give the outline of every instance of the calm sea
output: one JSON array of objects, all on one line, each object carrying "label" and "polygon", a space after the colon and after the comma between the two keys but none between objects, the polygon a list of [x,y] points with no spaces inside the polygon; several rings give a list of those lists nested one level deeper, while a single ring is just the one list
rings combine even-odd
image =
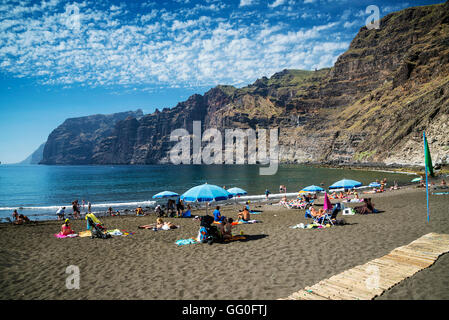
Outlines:
[{"label": "calm sea", "polygon": [[169,190],[181,194],[190,188],[203,183],[215,184],[220,186],[244,188],[250,195],[262,195],[267,187],[273,194],[279,192],[279,185],[285,185],[288,192],[296,192],[311,184],[319,185],[323,182],[326,187],[343,178],[358,180],[366,185],[375,180],[386,178],[390,184],[396,181],[401,185],[409,183],[413,177],[404,174],[343,169],[318,168],[299,165],[282,165],[275,176],[259,176],[259,166],[241,165],[216,166],[210,165],[181,166],[165,165],[135,166],[50,166],[28,165],[0,165],[0,218],[10,217],[14,209],[36,220],[56,218],[56,210],[61,206],[67,206],[67,212],[71,212],[71,202],[76,199],[87,202],[91,201],[93,212],[106,211],[110,205],[115,210],[155,205],[151,196],[161,191]]}]

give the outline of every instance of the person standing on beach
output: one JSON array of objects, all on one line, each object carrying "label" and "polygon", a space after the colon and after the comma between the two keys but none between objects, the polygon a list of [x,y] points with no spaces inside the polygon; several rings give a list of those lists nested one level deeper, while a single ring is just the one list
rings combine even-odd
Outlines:
[{"label": "person standing on beach", "polygon": [[58,220],[63,220],[65,215],[65,211],[66,207],[60,207],[57,211],[56,213],[58,217]]},{"label": "person standing on beach", "polygon": [[267,189],[265,191],[266,200],[270,199],[269,198],[270,191]]},{"label": "person standing on beach", "polygon": [[109,215],[112,216],[112,214],[113,210],[112,207],[109,207],[108,210]]},{"label": "person standing on beach", "polygon": [[91,202],[88,202],[88,213],[91,213]]},{"label": "person standing on beach", "polygon": [[78,200],[76,200],[72,202],[73,214],[75,219],[80,218],[80,211],[78,203]]}]

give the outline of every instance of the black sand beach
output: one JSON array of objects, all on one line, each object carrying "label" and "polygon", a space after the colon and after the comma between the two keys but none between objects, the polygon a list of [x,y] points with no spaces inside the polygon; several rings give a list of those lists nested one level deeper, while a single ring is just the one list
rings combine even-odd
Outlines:
[{"label": "black sand beach", "polygon": [[[375,205],[382,213],[369,215],[341,216],[348,224],[319,230],[292,229],[288,226],[309,222],[304,217],[304,210],[290,210],[269,204],[262,206],[263,213],[251,217],[264,222],[250,225],[238,225],[233,233],[245,232],[249,240],[220,244],[194,244],[177,247],[175,241],[184,238],[196,237],[199,227],[199,222],[191,219],[163,218],[182,227],[175,230],[164,231],[140,230],[138,226],[155,222],[155,215],[140,217],[129,216],[100,218],[107,227],[129,230],[136,234],[125,237],[120,236],[105,240],[88,238],[56,239],[52,235],[60,230],[61,221],[46,221],[31,225],[18,226],[7,224],[0,225],[1,252],[0,257],[0,299],[276,299],[286,297],[292,293],[352,267],[387,254],[395,248],[406,244],[430,232],[449,233],[449,196],[431,196],[431,223],[426,223],[426,200],[424,190],[410,188],[371,195]],[[382,295],[377,299],[449,299],[449,280],[446,275],[449,265],[449,255],[444,255],[431,267],[402,282]],[[67,290],[66,285],[66,268],[71,265],[78,266],[80,271],[80,289]],[[237,207],[230,206],[222,208],[222,214],[236,218]],[[85,220],[78,220],[72,226],[76,232],[85,230]],[[203,210],[192,214],[204,214]]]}]

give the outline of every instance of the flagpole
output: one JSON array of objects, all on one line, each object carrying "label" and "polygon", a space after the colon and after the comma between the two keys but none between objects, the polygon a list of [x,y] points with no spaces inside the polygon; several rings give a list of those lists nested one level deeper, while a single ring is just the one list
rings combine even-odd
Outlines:
[{"label": "flagpole", "polygon": [[[427,222],[431,221],[430,220],[430,216],[429,201],[429,197],[428,182],[428,178],[427,169],[428,171],[427,165],[427,161],[425,161],[425,166],[426,184],[426,190],[427,208]],[[426,140],[425,131],[423,131],[424,147],[424,151],[426,155]]]}]

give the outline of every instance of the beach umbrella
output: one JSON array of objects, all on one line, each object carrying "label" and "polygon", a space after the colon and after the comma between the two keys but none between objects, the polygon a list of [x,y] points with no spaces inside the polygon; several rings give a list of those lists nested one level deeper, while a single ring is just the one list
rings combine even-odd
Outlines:
[{"label": "beach umbrella", "polygon": [[246,191],[240,188],[236,187],[226,190],[234,197],[236,206],[237,204],[237,197],[244,195],[248,194],[247,193]]},{"label": "beach umbrella", "polygon": [[[226,190],[218,186],[205,183],[205,184],[194,187],[190,189],[180,196],[181,200],[188,202],[207,202],[228,200],[228,199],[232,198],[232,194],[231,194]],[[206,215],[207,213],[207,205],[206,207]]]},{"label": "beach umbrella", "polygon": [[301,190],[301,191],[308,192],[321,192],[325,191],[324,189],[318,186],[312,185],[310,186],[309,186]]},{"label": "beach umbrella", "polygon": [[423,179],[421,178],[414,178],[414,179],[410,181],[412,182],[419,182]]},{"label": "beach umbrella", "polygon": [[381,187],[381,184],[377,182],[371,182],[369,185],[369,187],[375,187],[373,188]]},{"label": "beach umbrella", "polygon": [[323,208],[326,212],[326,210],[330,210],[332,209],[332,205],[329,198],[328,197],[327,193],[325,193],[324,197],[324,201]]},{"label": "beach umbrella", "polygon": [[180,195],[174,192],[168,191],[164,191],[157,194],[152,197],[154,199],[158,199],[174,197],[178,196]]},{"label": "beach umbrella", "polygon": [[235,197],[237,196],[246,195],[247,193],[246,191],[240,188],[236,187],[232,188],[231,188],[227,190],[231,195]]},{"label": "beach umbrella", "polygon": [[360,187],[362,184],[363,183],[354,180],[344,179],[339,181],[338,181],[333,184],[328,188],[331,189],[352,189],[356,187]]}]

